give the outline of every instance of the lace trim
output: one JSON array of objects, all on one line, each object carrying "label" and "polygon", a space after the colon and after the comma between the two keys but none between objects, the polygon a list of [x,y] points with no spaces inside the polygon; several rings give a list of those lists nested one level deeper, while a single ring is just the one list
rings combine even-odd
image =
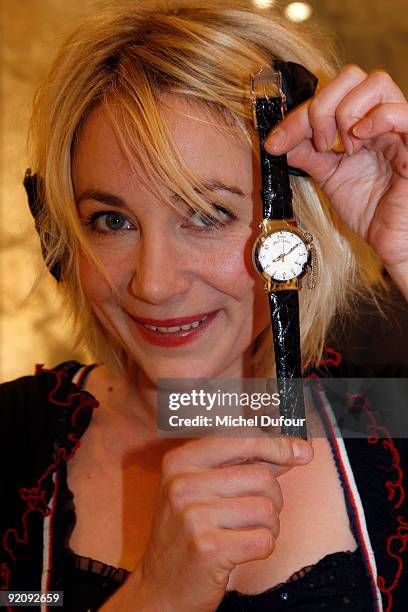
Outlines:
[{"label": "lace trim", "polygon": [[129,571],[123,568],[117,568],[91,558],[81,556],[73,552],[68,554],[69,559],[70,558],[74,568],[82,571],[100,575],[103,577],[114,580],[120,583],[124,582],[130,573]]},{"label": "lace trim", "polygon": [[306,578],[310,579],[313,576],[316,580],[314,584],[308,586],[329,585],[335,584],[336,572],[347,570],[347,574],[352,573],[351,568],[355,566],[350,563],[362,563],[361,552],[358,547],[353,551],[340,551],[326,555],[315,564],[308,565],[296,571],[290,576],[286,582],[282,582],[257,594],[245,594],[235,590],[228,592],[239,598],[263,596],[267,594],[276,592],[294,585],[294,583],[299,584],[304,582]]},{"label": "lace trim", "polygon": [[[350,572],[351,566],[349,564],[354,561],[361,562],[361,555],[358,547],[353,551],[340,551],[326,555],[315,564],[307,565],[296,571],[290,576],[286,582],[282,582],[258,594],[254,595],[241,593],[238,591],[230,591],[226,594],[233,594],[239,598],[262,596],[268,593],[278,591],[283,588],[287,588],[290,583],[294,583],[302,580],[312,574],[319,575],[319,583],[323,581],[328,584],[333,584],[335,581],[335,575],[329,572],[343,570],[346,566]],[[67,555],[71,562],[74,568],[82,571],[100,575],[116,581],[120,583],[124,582],[130,573],[129,571],[123,568],[117,568],[97,560],[79,555],[73,552],[67,552]]]}]

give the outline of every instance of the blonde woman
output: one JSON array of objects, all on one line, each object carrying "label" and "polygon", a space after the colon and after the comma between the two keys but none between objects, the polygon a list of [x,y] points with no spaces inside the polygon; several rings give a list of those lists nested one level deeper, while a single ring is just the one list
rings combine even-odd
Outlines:
[{"label": "blonde woman", "polygon": [[[2,386],[4,494],[0,566],[3,591],[63,591],[66,610],[203,612],[217,610],[402,610],[407,592],[400,573],[406,558],[408,515],[403,495],[407,447],[403,440],[354,440],[270,438],[266,436],[164,440],[155,436],[156,390],[158,378],[234,378],[272,376],[274,369],[269,313],[263,290],[249,257],[261,214],[257,137],[252,125],[248,95],[248,76],[275,59],[298,62],[319,76],[321,85],[315,96],[291,112],[265,142],[270,154],[287,153],[289,164],[310,174],[313,179],[293,178],[294,204],[301,227],[314,235],[320,263],[318,288],[300,292],[303,360],[321,360],[328,328],[335,313],[345,311],[356,293],[374,296],[383,264],[404,295],[408,297],[408,106],[396,84],[383,72],[366,73],[355,65],[338,68],[303,30],[242,2],[173,0],[119,3],[85,21],[67,40],[37,96],[32,124],[33,168],[38,177],[35,216],[46,261],[75,320],[77,333],[95,357],[92,367],[70,362]],[[335,152],[336,132],[345,150]]]}]

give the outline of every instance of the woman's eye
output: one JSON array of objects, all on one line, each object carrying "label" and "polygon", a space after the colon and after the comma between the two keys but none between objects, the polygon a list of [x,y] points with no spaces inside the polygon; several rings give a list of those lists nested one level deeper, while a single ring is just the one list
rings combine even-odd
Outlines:
[{"label": "woman's eye", "polygon": [[113,212],[95,212],[86,220],[86,225],[91,227],[92,229],[101,233],[107,233],[116,231],[131,230],[135,228],[126,217],[119,213]]},{"label": "woman's eye", "polygon": [[217,211],[218,217],[212,217],[199,212],[192,209],[190,214],[186,220],[190,226],[207,229],[222,229],[228,221],[237,217],[232,212],[222,207],[217,205],[213,205],[213,208]]}]

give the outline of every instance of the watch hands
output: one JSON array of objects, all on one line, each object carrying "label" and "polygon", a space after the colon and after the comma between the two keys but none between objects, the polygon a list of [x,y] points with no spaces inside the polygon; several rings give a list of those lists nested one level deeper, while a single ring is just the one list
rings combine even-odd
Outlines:
[{"label": "watch hands", "polygon": [[298,244],[296,245],[290,249],[288,253],[285,254],[288,255],[293,251],[301,245]]},{"label": "watch hands", "polygon": [[286,254],[284,251],[284,241],[282,241],[282,252],[278,257],[273,260],[273,264],[274,263],[280,260],[283,261],[285,260],[285,256],[289,255],[292,252],[301,245],[297,244],[290,249]]}]

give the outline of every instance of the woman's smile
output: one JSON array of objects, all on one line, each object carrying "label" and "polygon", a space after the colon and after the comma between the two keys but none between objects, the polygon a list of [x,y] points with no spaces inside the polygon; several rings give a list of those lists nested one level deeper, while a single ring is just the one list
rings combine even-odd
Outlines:
[{"label": "woman's smile", "polygon": [[189,317],[174,319],[159,320],[138,318],[131,316],[132,320],[136,325],[138,331],[143,339],[150,344],[162,347],[176,347],[198,340],[206,331],[217,316],[219,310],[204,314],[200,314]]}]

